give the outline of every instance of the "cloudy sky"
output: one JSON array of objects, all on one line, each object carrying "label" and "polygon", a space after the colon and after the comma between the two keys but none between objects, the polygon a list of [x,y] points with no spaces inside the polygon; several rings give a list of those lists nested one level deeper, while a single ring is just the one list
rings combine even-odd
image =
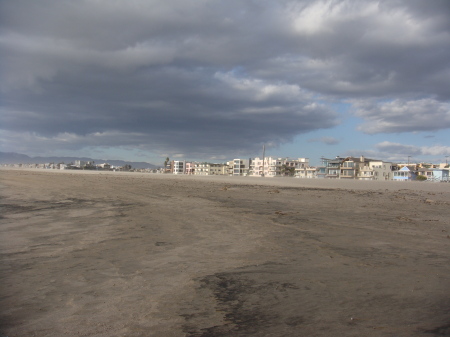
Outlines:
[{"label": "cloudy sky", "polygon": [[326,0],[322,1],[254,0],[0,0],[0,151],[33,155],[75,155],[162,163],[165,157],[196,160],[220,161],[261,155],[262,144],[266,144],[268,155],[310,158],[312,163],[318,163],[321,156],[330,157],[351,155],[401,161],[444,161],[450,153],[450,0]]}]

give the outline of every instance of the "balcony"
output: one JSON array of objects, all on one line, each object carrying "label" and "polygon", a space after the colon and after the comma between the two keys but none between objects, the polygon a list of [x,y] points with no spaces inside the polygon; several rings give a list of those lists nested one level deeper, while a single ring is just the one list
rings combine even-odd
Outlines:
[{"label": "balcony", "polygon": [[359,177],[371,177],[375,174],[374,173],[373,171],[366,170],[368,171],[361,171],[356,175]]}]

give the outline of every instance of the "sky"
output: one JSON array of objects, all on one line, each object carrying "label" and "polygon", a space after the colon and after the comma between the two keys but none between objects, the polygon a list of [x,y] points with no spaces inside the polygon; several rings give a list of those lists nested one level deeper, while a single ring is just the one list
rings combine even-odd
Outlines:
[{"label": "sky", "polygon": [[450,154],[450,0],[326,0],[322,1],[254,0],[0,0],[0,151],[21,153],[33,156],[78,156],[148,162],[159,165],[166,159],[223,162],[230,159],[262,156],[262,145],[266,146],[266,155],[295,158],[307,156],[312,164],[319,164],[320,157],[359,156],[398,162],[445,162]]}]

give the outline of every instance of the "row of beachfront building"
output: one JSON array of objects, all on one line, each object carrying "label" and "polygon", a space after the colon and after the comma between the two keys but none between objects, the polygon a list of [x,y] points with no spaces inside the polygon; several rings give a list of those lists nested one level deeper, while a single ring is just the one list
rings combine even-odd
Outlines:
[{"label": "row of beachfront building", "polygon": [[421,175],[423,180],[436,181],[449,181],[449,164],[399,164],[362,157],[338,157],[331,159],[322,158],[321,166],[310,166],[308,158],[299,158],[295,159],[271,157],[242,159],[235,159],[226,163],[191,162],[187,161],[172,161],[163,169],[163,173],[197,175],[220,175],[262,177],[282,177],[289,176],[299,178],[307,178],[311,179],[318,178],[341,179],[376,180],[398,180],[402,181],[415,180]]},{"label": "row of beachfront building", "polygon": [[56,163],[52,162],[48,163],[26,163],[4,164],[1,166],[6,167],[18,168],[31,169],[55,169],[59,170],[72,169],[82,169],[99,170],[97,169],[106,170],[121,170],[125,169],[121,166],[115,166],[108,163],[104,163],[96,164],[94,162],[88,161],[76,160],[73,162],[68,164],[62,163]]},{"label": "row of beachfront building", "polygon": [[133,168],[129,165],[121,166],[114,166],[107,163],[96,164],[92,162],[77,160],[69,164],[60,163],[34,164],[12,164],[8,166],[24,168],[59,169],[83,169],[117,171],[133,171],[155,173],[198,175],[217,175],[263,177],[291,177],[312,179],[317,178],[340,179],[409,181],[418,179],[442,182],[450,182],[448,163],[438,164],[421,163],[417,164],[400,164],[379,160],[370,159],[363,156],[359,157],[338,157],[331,159],[321,158],[321,166],[311,166],[308,158],[300,158],[294,159],[269,156],[262,158],[236,159],[223,163],[198,162],[173,160],[168,162],[165,167],[156,169],[139,169]]}]

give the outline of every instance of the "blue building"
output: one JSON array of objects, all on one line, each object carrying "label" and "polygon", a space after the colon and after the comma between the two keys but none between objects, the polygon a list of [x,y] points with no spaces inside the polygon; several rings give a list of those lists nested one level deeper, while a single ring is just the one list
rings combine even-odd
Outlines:
[{"label": "blue building", "polygon": [[395,171],[393,173],[393,180],[396,181],[408,181],[415,180],[417,175],[416,174],[413,170],[412,172],[412,167],[405,166],[400,169],[401,170]]},{"label": "blue building", "polygon": [[428,178],[428,180],[439,182],[450,182],[449,168],[445,168],[443,169],[433,169],[432,172],[433,174],[431,178]]}]

